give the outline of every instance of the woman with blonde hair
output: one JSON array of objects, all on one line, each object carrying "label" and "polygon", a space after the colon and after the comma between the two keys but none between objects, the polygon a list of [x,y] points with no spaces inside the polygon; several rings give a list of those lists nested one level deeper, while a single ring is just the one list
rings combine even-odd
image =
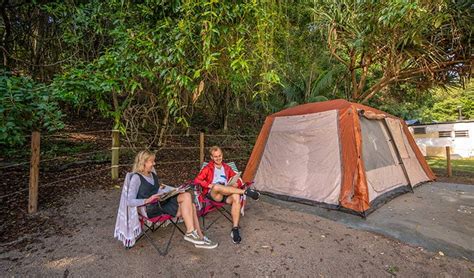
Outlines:
[{"label": "woman with blonde hair", "polygon": [[174,196],[164,201],[160,201],[160,194],[158,193],[160,185],[158,177],[154,170],[156,154],[146,150],[140,152],[136,155],[133,167],[134,174],[131,178],[127,205],[136,207],[145,206],[144,212],[146,217],[151,218],[164,214],[168,214],[177,217],[182,217],[186,228],[185,240],[194,243],[196,248],[213,249],[219,245],[213,242],[204,236],[200,228],[195,206],[192,200],[192,195],[188,192],[184,192]]}]

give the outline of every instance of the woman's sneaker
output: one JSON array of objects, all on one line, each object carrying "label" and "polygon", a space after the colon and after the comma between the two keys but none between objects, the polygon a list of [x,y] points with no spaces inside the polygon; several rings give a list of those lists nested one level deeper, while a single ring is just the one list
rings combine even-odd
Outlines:
[{"label": "woman's sneaker", "polygon": [[239,244],[241,242],[241,238],[240,234],[239,229],[238,227],[233,227],[231,231],[231,235],[232,241],[234,244]]},{"label": "woman's sneaker", "polygon": [[185,234],[183,238],[187,241],[196,244],[204,244],[205,242],[204,240],[199,237],[196,230],[191,231],[193,232],[187,233]]},{"label": "woman's sneaker", "polygon": [[244,193],[245,195],[250,197],[255,200],[258,200],[260,196],[260,193],[257,191],[253,189],[249,188],[247,188]]},{"label": "woman's sneaker", "polygon": [[203,238],[204,243],[202,244],[195,244],[195,247],[198,248],[209,249],[213,249],[217,247],[219,243],[211,241],[210,239],[205,236]]}]

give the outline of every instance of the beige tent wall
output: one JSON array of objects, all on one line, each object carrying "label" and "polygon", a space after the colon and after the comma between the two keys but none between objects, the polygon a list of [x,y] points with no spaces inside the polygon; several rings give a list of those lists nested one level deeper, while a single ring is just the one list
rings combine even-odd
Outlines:
[{"label": "beige tent wall", "polygon": [[338,135],[338,117],[337,110],[301,115],[276,117],[271,128],[254,180],[256,189],[269,192],[331,204],[337,204],[340,193],[341,172],[340,149]]},{"label": "beige tent wall", "polygon": [[408,139],[405,134],[400,120],[396,119],[386,118],[386,122],[389,129],[394,139],[394,142],[398,149],[409,179],[411,185],[414,186],[422,182],[430,180],[423,169],[416,156],[414,151],[408,141]]}]

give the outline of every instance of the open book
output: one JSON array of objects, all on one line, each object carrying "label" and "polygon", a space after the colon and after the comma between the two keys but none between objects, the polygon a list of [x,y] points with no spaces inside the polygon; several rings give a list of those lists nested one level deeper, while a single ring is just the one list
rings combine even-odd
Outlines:
[{"label": "open book", "polygon": [[190,185],[185,184],[178,187],[174,187],[163,184],[161,185],[159,190],[158,193],[160,196],[160,201],[164,201],[180,193],[184,192],[190,188]]},{"label": "open book", "polygon": [[241,172],[237,172],[236,175],[235,175],[227,182],[226,186],[232,186],[239,180],[241,176]]}]

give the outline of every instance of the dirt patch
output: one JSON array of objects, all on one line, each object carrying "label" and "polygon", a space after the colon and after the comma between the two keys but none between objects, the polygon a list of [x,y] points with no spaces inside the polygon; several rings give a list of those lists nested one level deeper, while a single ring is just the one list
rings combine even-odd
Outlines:
[{"label": "dirt patch", "polygon": [[471,175],[461,176],[455,176],[449,177],[441,175],[437,175],[437,179],[436,180],[440,182],[449,183],[461,184],[474,185],[474,177],[470,176]]}]

